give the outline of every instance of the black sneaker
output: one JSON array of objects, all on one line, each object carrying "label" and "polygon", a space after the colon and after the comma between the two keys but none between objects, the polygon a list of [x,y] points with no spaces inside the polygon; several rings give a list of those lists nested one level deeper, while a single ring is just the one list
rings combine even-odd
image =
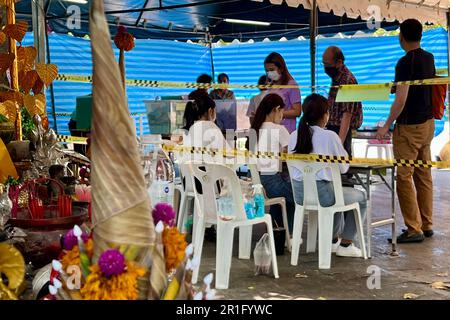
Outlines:
[{"label": "black sneaker", "polygon": [[433,236],[434,235],[434,231],[432,230],[424,230],[423,233],[425,237],[429,238]]},{"label": "black sneaker", "polygon": [[[430,229],[431,230],[423,230],[423,233],[425,237],[429,238],[433,236],[434,235],[434,231]],[[402,229],[402,233],[403,232],[407,231],[407,229]]]},{"label": "black sneaker", "polygon": [[[397,237],[397,243],[416,243],[423,242],[425,237],[423,233],[409,234],[407,230]],[[388,239],[389,242],[392,242],[392,239]]]}]

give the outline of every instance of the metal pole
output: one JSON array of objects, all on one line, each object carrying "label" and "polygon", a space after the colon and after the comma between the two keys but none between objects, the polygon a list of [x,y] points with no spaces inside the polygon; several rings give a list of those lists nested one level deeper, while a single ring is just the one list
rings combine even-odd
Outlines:
[{"label": "metal pole", "polygon": [[206,38],[209,46],[210,52],[211,70],[211,75],[213,79],[213,81],[214,83],[215,75],[214,61],[213,56],[212,39],[211,35],[208,28],[206,35]]},{"label": "metal pole", "polygon": [[37,50],[36,63],[45,63],[46,49],[45,36],[46,30],[44,6],[44,0],[35,0],[31,2],[32,6],[32,22],[34,37],[34,46]]},{"label": "metal pole", "polygon": [[[54,129],[57,134],[58,132],[57,119],[56,114],[55,99],[54,95],[54,91],[53,82],[50,86],[51,100],[53,117],[54,125]],[[50,46],[48,32],[45,32],[46,45],[47,53],[47,63],[51,64],[50,50]]]},{"label": "metal pole", "polygon": [[315,75],[316,64],[315,66],[316,47],[317,25],[317,0],[313,0],[312,2],[312,6],[310,14],[310,52],[311,74],[311,79],[312,91],[314,94],[315,90],[315,86],[316,82]]}]

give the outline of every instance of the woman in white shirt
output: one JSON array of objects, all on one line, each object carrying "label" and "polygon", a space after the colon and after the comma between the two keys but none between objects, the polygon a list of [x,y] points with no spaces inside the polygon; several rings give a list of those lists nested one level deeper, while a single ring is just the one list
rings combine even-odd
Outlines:
[{"label": "woman in white shirt", "polygon": [[[250,136],[250,146],[249,150],[256,150],[260,152],[269,152],[274,153],[287,152],[287,148],[289,141],[289,133],[285,126],[280,124],[283,118],[283,113],[285,104],[283,98],[277,94],[267,94],[262,100],[257,109],[251,127],[251,132],[256,136],[256,140]],[[292,233],[295,208],[295,204],[293,198],[292,188],[287,170],[283,172],[281,162],[278,160],[258,158],[257,166],[260,173],[261,181],[269,198],[284,197],[286,201],[289,228]],[[270,214],[279,226],[283,225],[281,210],[280,206],[270,206]]]},{"label": "woman in white shirt", "polygon": [[[348,156],[339,137],[335,132],[325,129],[329,116],[329,105],[326,98],[317,94],[312,94],[304,100],[303,107],[303,116],[300,122],[298,130],[291,134],[289,145],[289,151],[294,153],[305,154],[315,154],[339,156]],[[362,257],[361,250],[354,245],[353,241],[356,234],[356,225],[353,213],[347,211],[344,215],[344,227],[341,234],[342,218],[342,214],[335,215],[334,226],[333,249],[337,256],[352,257]],[[335,202],[333,184],[330,170],[323,170],[318,173],[316,178],[320,204],[325,207],[333,205]],[[367,204],[365,195],[362,191],[347,187],[343,187],[344,198],[345,204],[359,202],[361,211],[361,215],[365,218]],[[298,200],[302,205],[304,190],[302,175],[300,171],[294,170],[293,174],[294,186],[294,191]],[[347,173],[349,164],[339,164],[341,173]]]},{"label": "woman in white shirt", "polygon": [[[220,151],[231,148],[225,139],[219,127],[215,124],[216,116],[215,101],[205,95],[193,101],[189,101],[186,106],[185,113],[185,126],[182,128],[189,131],[184,142],[185,146],[201,148],[217,149],[215,150]],[[205,153],[205,155],[195,154],[193,160],[198,161],[213,162],[220,163],[224,161],[224,159],[220,154],[213,158]]]}]

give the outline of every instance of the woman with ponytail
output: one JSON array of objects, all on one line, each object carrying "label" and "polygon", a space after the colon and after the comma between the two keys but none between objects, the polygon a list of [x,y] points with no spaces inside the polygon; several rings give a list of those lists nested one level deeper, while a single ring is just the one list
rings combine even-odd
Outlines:
[{"label": "woman with ponytail", "polygon": [[[207,94],[202,96],[198,97],[193,101],[189,101],[186,106],[184,117],[185,125],[183,129],[188,130],[188,134],[183,145],[193,147],[201,147],[221,150],[230,148],[218,126],[215,124],[216,116],[215,102]],[[210,159],[206,159],[206,155],[202,158],[206,161],[215,161]],[[223,160],[222,156],[217,158],[218,161]]]},{"label": "woman with ponytail", "polygon": [[[280,124],[283,118],[283,114],[285,105],[283,98],[277,94],[267,94],[261,102],[254,116],[251,126],[250,146],[249,150],[263,152],[269,152],[274,153],[287,152],[287,148],[289,141],[289,132],[284,126]],[[283,172],[280,160],[266,159],[258,159],[257,167],[260,173],[261,182],[269,198],[284,197],[286,201],[286,205],[289,229],[292,233],[295,208],[295,204],[293,198],[292,188],[287,170]],[[270,206],[270,213],[272,217],[278,225],[283,225],[281,209],[279,206]],[[256,137],[256,140],[252,137]]]},{"label": "woman with ponytail", "polygon": [[[299,124],[298,130],[291,134],[289,145],[289,152],[303,154],[314,154],[338,156],[348,156],[339,137],[335,132],[325,129],[329,116],[329,105],[326,98],[317,94],[312,94],[304,99],[303,108],[303,115]],[[350,257],[362,257],[361,250],[354,245],[353,241],[356,234],[356,223],[352,212],[345,212],[342,220],[342,214],[336,214],[334,222],[334,233],[332,250],[337,256]],[[330,170],[325,169],[318,172],[316,178],[320,204],[325,207],[331,206],[335,203],[333,182]],[[353,188],[343,187],[344,199],[346,204],[359,202],[362,217],[365,218],[367,204],[365,194],[361,191]],[[303,205],[303,200],[304,188],[302,174],[299,170],[293,170],[294,191],[299,202]],[[341,173],[346,173],[349,168],[349,164],[339,164]],[[344,219],[344,227],[341,233],[342,221]]]}]

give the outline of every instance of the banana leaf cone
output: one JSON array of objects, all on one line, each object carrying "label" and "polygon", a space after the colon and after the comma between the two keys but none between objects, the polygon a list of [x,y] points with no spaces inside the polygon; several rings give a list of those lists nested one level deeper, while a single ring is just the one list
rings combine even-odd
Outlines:
[{"label": "banana leaf cone", "polygon": [[[141,166],[136,137],[136,133],[130,117],[120,71],[114,57],[108,25],[105,18],[103,0],[93,0],[90,12],[90,26],[93,62],[93,103],[91,160],[92,160],[91,182],[92,186],[92,210],[94,245],[93,263],[96,263],[101,253],[110,248],[117,248],[123,252],[128,260],[132,260],[148,269],[151,255],[155,241],[155,235],[150,202],[146,191],[143,170]],[[147,273],[146,280],[139,281],[140,298],[147,298],[149,283],[149,277]]]},{"label": "banana leaf cone", "polygon": [[149,291],[149,300],[160,300],[167,286],[167,277],[165,261],[164,248],[162,237],[162,227],[160,222],[156,227],[156,243],[153,254],[152,259],[151,273],[150,276],[151,287]]}]

